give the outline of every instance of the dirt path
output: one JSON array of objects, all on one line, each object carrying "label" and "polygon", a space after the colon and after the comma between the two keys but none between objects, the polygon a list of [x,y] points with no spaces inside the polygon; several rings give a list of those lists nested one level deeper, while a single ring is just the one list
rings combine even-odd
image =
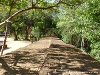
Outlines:
[{"label": "dirt path", "polygon": [[[32,43],[28,41],[15,41],[11,38],[7,38],[7,49],[4,49],[3,55],[4,54],[5,54],[9,53],[18,49],[26,46]],[[1,44],[2,42],[3,44],[4,37],[0,37]],[[1,51],[0,53],[1,55]]]},{"label": "dirt path", "polygon": [[0,75],[100,75],[100,62],[97,61],[92,58],[88,55],[87,55],[75,47],[71,45],[67,44],[66,44],[57,38],[49,37],[48,38],[44,38],[39,41],[25,47],[19,49],[11,53],[9,53],[5,55],[1,58],[0,59]]}]

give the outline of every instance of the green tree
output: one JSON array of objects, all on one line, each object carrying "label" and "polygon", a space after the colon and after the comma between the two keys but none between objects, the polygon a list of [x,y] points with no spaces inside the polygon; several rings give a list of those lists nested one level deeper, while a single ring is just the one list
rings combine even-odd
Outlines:
[{"label": "green tree", "polygon": [[[100,3],[99,4],[98,0],[89,0],[85,2],[80,5],[76,6],[71,6],[66,8],[64,7],[61,7],[60,11],[62,11],[59,14],[59,21],[57,25],[57,26],[60,30],[61,33],[60,33],[62,37],[62,40],[66,42],[67,43],[71,42],[72,44],[78,46],[76,47],[80,47],[83,50],[88,53],[95,58],[99,60],[100,55],[99,50],[100,52],[100,24],[99,26],[100,22],[99,18],[100,16],[99,17],[100,10],[99,12],[100,8],[100,5],[99,7]],[[63,8],[65,9],[63,10],[62,8]]]}]

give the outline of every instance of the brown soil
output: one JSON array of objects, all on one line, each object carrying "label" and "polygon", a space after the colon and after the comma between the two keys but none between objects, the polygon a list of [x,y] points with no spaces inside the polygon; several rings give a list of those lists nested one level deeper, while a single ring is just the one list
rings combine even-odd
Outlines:
[{"label": "brown soil", "polygon": [[27,46],[19,49],[13,52],[7,54],[2,57],[0,57],[0,75],[100,75],[100,62],[97,61],[91,57],[75,47],[71,45],[67,44],[66,44],[57,38],[49,37],[41,39],[37,42],[34,42],[34,43]]}]

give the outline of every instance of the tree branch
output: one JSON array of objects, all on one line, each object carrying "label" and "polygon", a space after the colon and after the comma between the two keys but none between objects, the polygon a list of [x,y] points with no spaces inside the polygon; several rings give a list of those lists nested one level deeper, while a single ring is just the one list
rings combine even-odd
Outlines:
[{"label": "tree branch", "polygon": [[58,3],[54,4],[56,5],[45,7],[40,7],[34,6],[21,10],[20,10],[17,12],[16,12],[6,20],[5,21],[0,23],[0,27],[1,26],[10,22],[10,20],[19,14],[26,11],[33,9],[45,9],[43,10],[49,9],[55,7],[62,2],[60,1],[62,0],[59,0]]}]

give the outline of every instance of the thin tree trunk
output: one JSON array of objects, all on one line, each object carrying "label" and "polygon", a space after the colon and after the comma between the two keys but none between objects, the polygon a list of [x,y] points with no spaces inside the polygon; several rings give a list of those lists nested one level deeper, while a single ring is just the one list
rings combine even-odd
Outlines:
[{"label": "thin tree trunk", "polygon": [[[7,23],[6,26],[6,31],[4,40],[3,45],[1,51],[1,57],[3,55],[3,51],[5,47],[7,38],[8,30],[8,24],[10,23]],[[11,12],[12,8],[11,6],[8,14],[8,17],[10,17]]]},{"label": "thin tree trunk", "polygon": [[81,47],[82,52],[83,51],[84,45],[84,38],[82,36]]},{"label": "thin tree trunk", "polygon": [[3,51],[5,47],[7,38],[8,30],[8,26],[6,24],[6,31],[4,40],[3,45],[1,51],[1,57],[3,55]]}]

